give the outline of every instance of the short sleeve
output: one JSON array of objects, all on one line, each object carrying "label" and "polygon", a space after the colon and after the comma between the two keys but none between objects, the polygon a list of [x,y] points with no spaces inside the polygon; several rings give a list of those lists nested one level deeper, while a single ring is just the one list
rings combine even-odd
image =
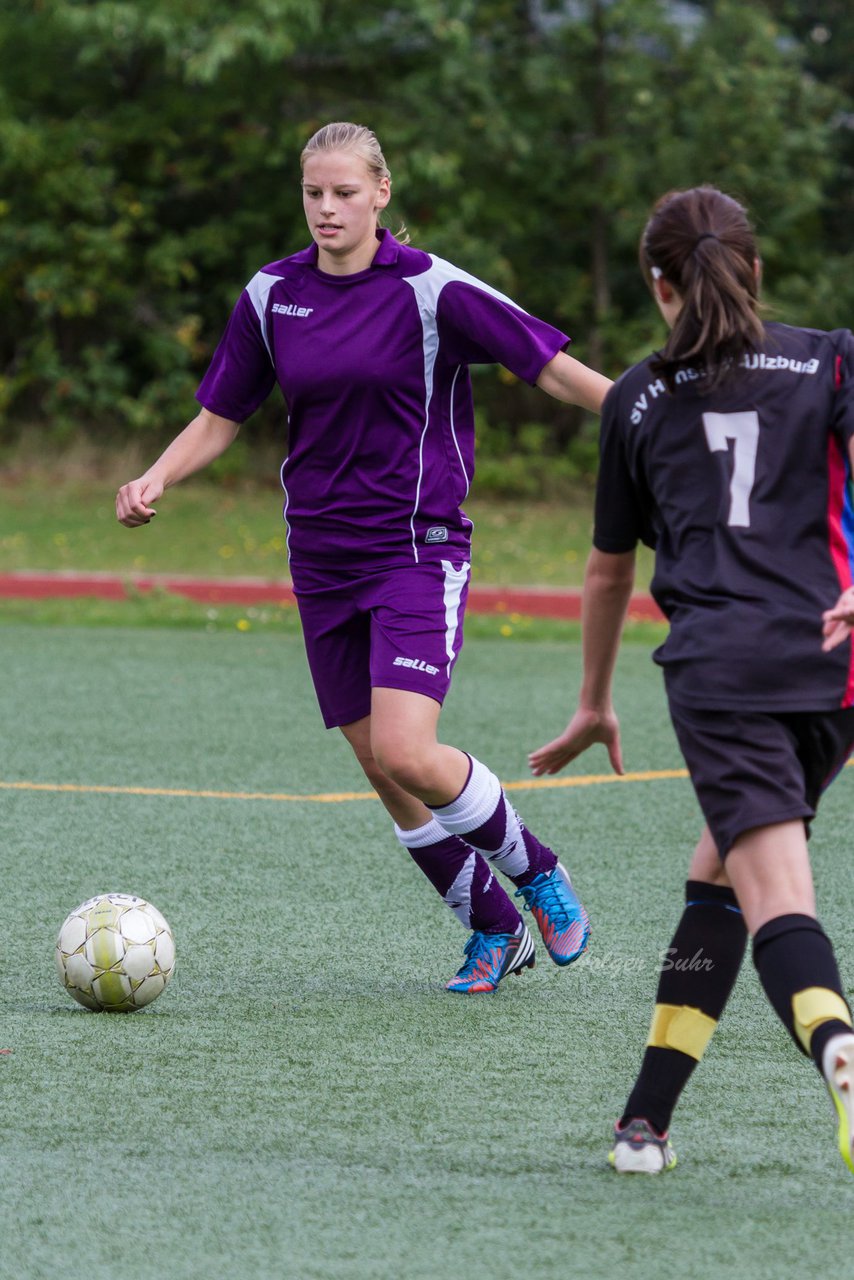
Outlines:
[{"label": "short sleeve", "polygon": [[603,404],[600,431],[600,454],[596,488],[593,543],[598,550],[608,553],[619,554],[633,550],[639,541],[650,542],[636,488],[628,463],[619,414],[620,383],[610,389]]},{"label": "short sleeve", "polygon": [[510,300],[471,279],[453,280],[442,287],[437,306],[437,323],[443,351],[450,362],[462,364],[501,364],[530,385],[535,385],[542,370],[570,341],[567,335],[522,310]]},{"label": "short sleeve", "polygon": [[854,337],[850,330],[842,330],[837,333],[835,379],[835,390],[833,424],[834,429],[839,432],[844,444],[849,445],[854,437]]},{"label": "short sleeve", "polygon": [[258,314],[248,292],[244,290],[237,302],[209,367],[196,393],[196,400],[211,412],[235,422],[243,422],[264,402],[275,384],[275,373],[270,354],[265,343]]}]

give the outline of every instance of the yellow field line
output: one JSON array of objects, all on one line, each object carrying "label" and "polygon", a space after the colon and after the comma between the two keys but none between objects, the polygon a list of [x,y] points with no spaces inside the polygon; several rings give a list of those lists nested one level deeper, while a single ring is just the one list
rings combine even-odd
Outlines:
[{"label": "yellow field line", "polygon": [[[318,803],[324,804],[378,799],[374,791],[303,794],[209,790],[19,781],[15,782],[0,780],[0,790],[32,792],[145,796],[171,798],[189,798],[253,801]],[[513,791],[584,787],[615,783],[644,782],[688,778],[686,769],[627,772],[623,775],[609,774],[581,775],[562,777],[536,778],[502,783],[506,791]],[[854,758],[848,761],[847,767],[854,767]]]},{"label": "yellow field line", "polygon": [[0,789],[60,793],[126,795],[177,798],[193,798],[256,801],[331,803],[378,798],[374,792],[352,792],[309,794],[246,792],[104,785],[71,784],[63,783],[10,782],[0,781]]},{"label": "yellow field line", "polygon": [[[43,783],[28,781],[11,782],[0,780],[0,789],[36,792],[148,796],[155,797],[284,802],[336,803],[378,799],[374,791],[306,794],[226,791],[61,783]],[[629,773],[619,776],[612,774],[531,779],[504,783],[505,790],[525,790],[576,787],[617,782],[631,782],[688,777],[685,769]]]}]

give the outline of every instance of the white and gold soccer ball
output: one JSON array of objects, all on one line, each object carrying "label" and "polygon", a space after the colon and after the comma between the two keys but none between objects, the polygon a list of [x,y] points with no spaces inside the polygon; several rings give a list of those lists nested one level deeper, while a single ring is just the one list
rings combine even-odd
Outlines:
[{"label": "white and gold soccer ball", "polygon": [[56,945],[56,963],[60,981],[71,996],[82,1005],[93,1011],[132,1012],[152,1002],[164,989],[175,968],[175,945],[170,927],[160,912],[148,902],[134,895],[111,893],[90,898],[70,913],[60,929]]}]

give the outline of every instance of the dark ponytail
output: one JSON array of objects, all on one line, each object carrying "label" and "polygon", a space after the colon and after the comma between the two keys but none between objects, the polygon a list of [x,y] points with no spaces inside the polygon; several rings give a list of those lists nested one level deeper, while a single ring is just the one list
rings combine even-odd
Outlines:
[{"label": "dark ponytail", "polygon": [[640,248],[640,264],[649,283],[658,272],[678,293],[684,302],[663,350],[657,354],[651,365],[672,391],[678,370],[690,364],[703,372],[704,386],[711,390],[731,375],[742,357],[761,348],[765,333],[759,314],[756,241],[745,210],[732,198],[709,186],[690,189],[671,192],[659,199],[643,233]]}]

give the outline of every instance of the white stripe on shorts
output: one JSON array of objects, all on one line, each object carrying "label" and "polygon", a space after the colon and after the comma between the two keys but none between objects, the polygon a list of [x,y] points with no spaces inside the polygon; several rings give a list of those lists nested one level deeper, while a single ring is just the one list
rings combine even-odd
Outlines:
[{"label": "white stripe on shorts", "polygon": [[454,657],[454,647],[459,625],[459,611],[462,593],[469,579],[470,565],[467,561],[457,570],[450,562],[442,559],[441,563],[444,573],[444,589],[443,594],[445,610],[445,646],[448,659],[446,673],[450,678],[450,672]]}]

